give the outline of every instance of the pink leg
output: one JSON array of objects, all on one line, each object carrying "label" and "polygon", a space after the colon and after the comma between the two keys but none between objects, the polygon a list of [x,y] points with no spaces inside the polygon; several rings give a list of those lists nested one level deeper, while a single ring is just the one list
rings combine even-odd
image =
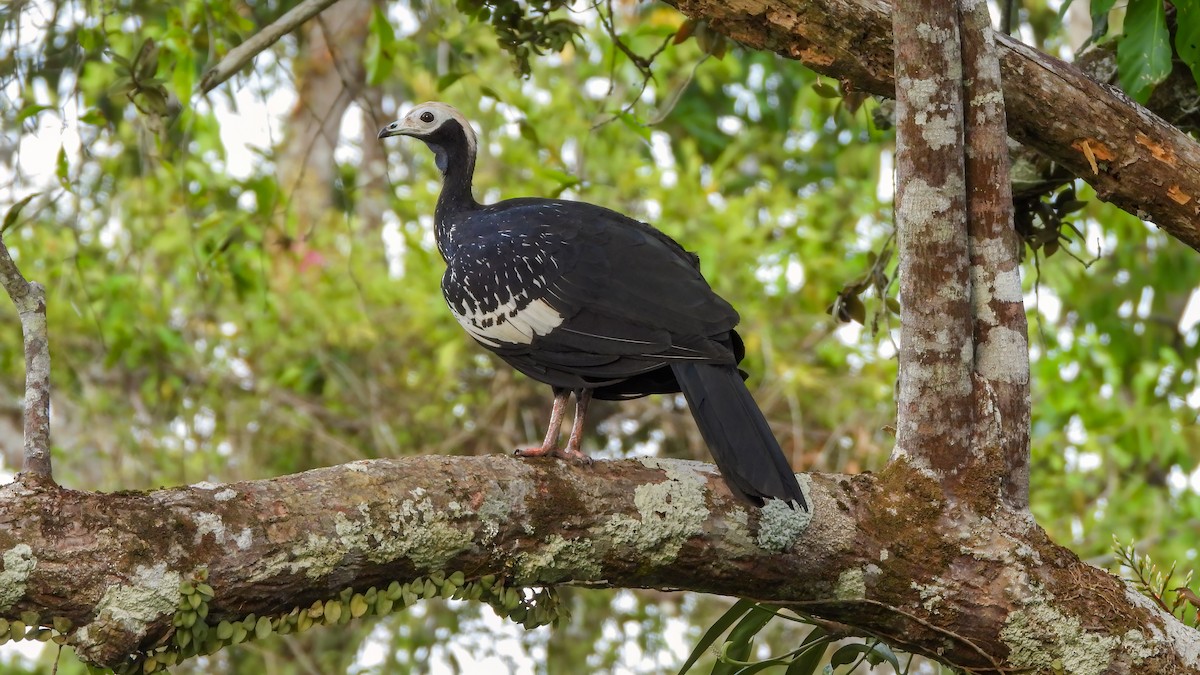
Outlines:
[{"label": "pink leg", "polygon": [[550,421],[544,441],[541,447],[516,449],[514,455],[524,457],[559,456],[557,445],[566,402],[570,394],[569,390],[555,388]]},{"label": "pink leg", "polygon": [[560,452],[559,456],[586,464],[592,461],[590,457],[579,449],[583,434],[586,412],[592,396],[592,389],[576,390],[576,411],[566,449]]}]

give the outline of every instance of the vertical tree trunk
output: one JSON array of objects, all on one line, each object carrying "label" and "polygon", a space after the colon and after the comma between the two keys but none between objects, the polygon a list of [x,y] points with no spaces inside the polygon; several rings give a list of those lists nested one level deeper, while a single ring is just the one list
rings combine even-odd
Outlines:
[{"label": "vertical tree trunk", "polygon": [[1028,509],[1030,400],[1027,325],[1021,288],[1018,253],[1021,243],[1014,230],[1006,121],[999,64],[987,4],[984,0],[962,0],[962,52],[964,75],[966,161],[965,166],[971,275],[971,309],[973,316],[975,416],[971,452],[964,462],[977,509],[985,514],[994,498],[1019,511]]},{"label": "vertical tree trunk", "polygon": [[301,30],[301,49],[294,66],[297,100],[287,122],[277,161],[284,202],[281,208],[286,218],[283,230],[285,244],[302,241],[323,221],[333,204],[333,189],[337,174],[334,152],[338,142],[343,118],[348,108],[361,93],[365,84],[362,52],[366,39],[373,0],[341,0],[320,14],[318,18],[305,24]]},{"label": "vertical tree trunk", "polygon": [[961,461],[970,448],[973,416],[971,371],[973,361],[963,138],[962,72],[957,9],[954,0],[915,0],[898,4],[893,13],[896,52],[897,128],[895,217],[898,237],[901,326],[896,459],[905,458],[918,468],[931,471],[951,495],[959,491]]}]

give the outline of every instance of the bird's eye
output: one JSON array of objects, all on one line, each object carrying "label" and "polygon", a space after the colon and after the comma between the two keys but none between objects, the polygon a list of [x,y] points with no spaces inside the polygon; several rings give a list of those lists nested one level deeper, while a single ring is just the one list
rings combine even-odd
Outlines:
[{"label": "bird's eye", "polygon": [[432,112],[426,111],[420,115],[420,120],[426,123],[430,123],[434,121],[435,117]]}]

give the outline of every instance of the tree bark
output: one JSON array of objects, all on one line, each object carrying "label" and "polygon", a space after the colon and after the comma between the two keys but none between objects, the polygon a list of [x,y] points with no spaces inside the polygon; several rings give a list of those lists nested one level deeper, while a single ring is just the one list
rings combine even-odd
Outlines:
[{"label": "tree bark", "polygon": [[[1097,83],[1075,67],[1003,35],[997,37],[1010,136],[1046,155],[1092,185],[1100,197],[1156,225],[1192,248],[1200,250],[1200,144],[1110,86]],[[710,27],[750,47],[769,50],[800,61],[819,72],[839,79],[849,88],[895,98],[890,3],[879,0],[665,0],[690,18],[706,21]],[[1049,111],[1066,111],[1070,114],[1053,114]]]},{"label": "tree bark", "polygon": [[961,471],[980,512],[985,514],[995,500],[1018,512],[1026,510],[1029,502],[1030,376],[1027,323],[1020,278],[1019,259],[1021,244],[1015,231],[1002,79],[989,9],[984,0],[965,0],[960,4],[963,77],[965,158],[964,163],[967,200],[973,354],[972,365],[973,429],[970,455],[961,458]]},{"label": "tree bark", "polygon": [[8,295],[18,313],[22,330],[25,361],[25,396],[23,412],[23,451],[22,474],[28,479],[53,483],[50,453],[50,358],[46,316],[46,294],[43,285],[26,280],[12,258],[4,242],[0,238],[0,285]]},{"label": "tree bark", "polygon": [[[462,572],[455,586],[468,596],[479,579],[494,574],[507,588],[567,584],[699,591],[771,601],[864,631],[971,672],[1000,672],[1003,668],[1072,673],[1200,673],[1200,635],[1159,610],[1125,583],[1053,544],[1028,516],[977,517],[949,507],[936,483],[901,460],[876,476],[802,475],[812,515],[776,503],[758,511],[735,500],[711,465],[693,462],[651,459],[598,462],[589,467],[495,455],[483,457],[417,457],[400,460],[366,460],[269,480],[110,494],[10,485],[0,488],[0,617],[62,628],[66,639],[91,663],[121,666],[131,652],[145,653],[191,627],[173,627],[193,606],[190,597],[201,594],[210,632],[247,618],[264,633],[304,629],[304,623],[345,623],[345,617],[401,608],[382,600],[391,581],[438,580]],[[315,601],[329,600],[320,615],[311,617]]]},{"label": "tree bark", "polygon": [[372,5],[372,0],[340,0],[301,28],[304,39],[301,53],[294,65],[297,101],[287,121],[284,141],[280,147],[277,161],[281,188],[286,196],[287,215],[294,218],[294,226],[286,228],[290,236],[300,241],[292,245],[302,252],[307,247],[302,243],[331,211],[338,168],[334,157],[345,113],[365,87],[365,73],[362,58]]},{"label": "tree bark", "polygon": [[962,84],[963,76],[957,6],[953,0],[909,0],[895,11],[897,104],[895,219],[896,223],[901,327],[897,395],[897,437],[893,458],[907,457],[913,464],[936,475],[950,493],[957,492],[964,458],[969,457],[973,423],[971,370],[973,361],[964,156]]}]

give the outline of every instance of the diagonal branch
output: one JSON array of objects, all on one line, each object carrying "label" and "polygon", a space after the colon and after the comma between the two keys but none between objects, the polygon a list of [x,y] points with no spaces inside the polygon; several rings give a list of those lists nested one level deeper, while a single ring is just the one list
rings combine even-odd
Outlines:
[{"label": "diagonal branch", "polygon": [[24,478],[53,483],[50,454],[50,360],[47,329],[45,290],[40,284],[26,280],[11,257],[2,239],[0,239],[0,282],[17,309],[22,327],[26,374],[24,405],[24,449],[22,473]]},{"label": "diagonal branch", "polygon": [[[1010,136],[1037,150],[1091,184],[1101,198],[1154,223],[1190,247],[1200,250],[1200,145],[1177,128],[1141,107],[1116,89],[1093,81],[1077,68],[1000,34],[997,38]],[[891,4],[882,0],[745,0],[730,3],[710,0],[665,0],[689,17],[707,21],[710,27],[750,47],[770,50],[796,60],[857,90],[895,97]],[[1067,110],[1071,114],[1047,115],[1047,110]]]},{"label": "diagonal branch", "polygon": [[289,33],[339,0],[304,0],[278,19],[232,49],[215,65],[205,72],[199,83],[200,94],[206,94],[224,82],[254,58],[258,54],[268,48],[285,35]]}]

